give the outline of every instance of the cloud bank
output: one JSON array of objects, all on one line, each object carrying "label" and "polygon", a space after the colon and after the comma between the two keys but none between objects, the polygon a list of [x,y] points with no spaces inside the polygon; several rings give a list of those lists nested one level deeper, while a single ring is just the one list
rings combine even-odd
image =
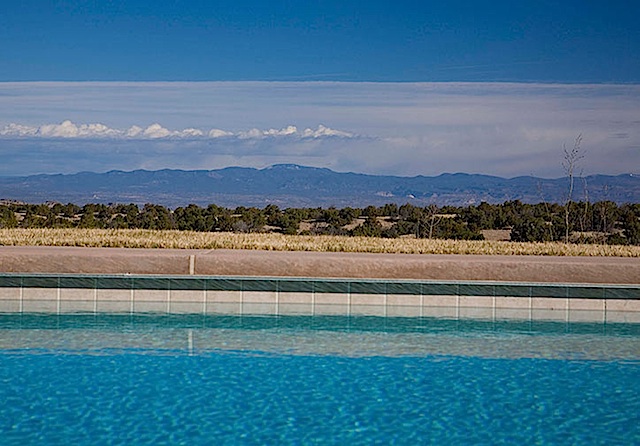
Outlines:
[{"label": "cloud bank", "polygon": [[183,169],[212,169],[235,165],[259,168],[278,163],[291,163],[374,174],[411,175],[437,175],[444,172],[479,173],[509,177],[531,174],[544,177],[562,177],[562,147],[571,145],[580,133],[585,156],[578,168],[586,174],[640,173],[640,85],[621,85],[478,83],[379,83],[289,82],[55,83],[0,83],[0,175],[91,171],[176,168]]},{"label": "cloud bank", "polygon": [[208,130],[204,130],[190,127],[180,130],[170,130],[157,123],[152,124],[144,128],[134,125],[125,130],[111,128],[101,123],[83,124],[76,124],[68,119],[59,124],[47,124],[39,126],[33,126],[11,123],[0,129],[0,137],[33,138],[45,138],[126,139],[183,139],[230,138],[245,139],[285,138],[308,139],[331,138],[356,138],[353,133],[332,129],[320,124],[315,129],[307,128],[300,130],[295,126],[291,125],[281,129],[275,129],[261,130],[254,128],[247,131],[234,132],[215,128]]}]

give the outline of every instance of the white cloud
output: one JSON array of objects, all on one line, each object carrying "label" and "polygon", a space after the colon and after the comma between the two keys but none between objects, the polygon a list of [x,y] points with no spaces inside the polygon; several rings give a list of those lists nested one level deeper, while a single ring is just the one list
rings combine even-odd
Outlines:
[{"label": "white cloud", "polygon": [[[10,124],[3,129],[0,134],[4,136],[29,136],[49,138],[84,138],[107,137],[119,136],[121,132],[110,128],[102,124],[87,124],[77,125],[67,119],[60,124],[49,124],[41,126],[37,128],[29,128],[25,126]],[[11,130],[17,130],[14,134]]]},{"label": "white cloud", "polygon": [[202,130],[193,128],[186,128],[181,132],[181,136],[188,137],[201,137],[205,134]]},{"label": "white cloud", "polygon": [[157,138],[165,138],[172,135],[172,132],[167,129],[156,123],[146,128],[143,132],[143,136],[154,139]]},{"label": "white cloud", "polygon": [[258,129],[256,127],[245,132],[241,132],[237,135],[239,139],[258,139],[263,137],[264,133]]},{"label": "white cloud", "polygon": [[300,132],[296,126],[290,125],[281,129],[274,129],[262,130],[254,128],[247,131],[233,132],[216,128],[206,131],[191,127],[180,130],[170,130],[157,123],[152,124],[145,128],[134,125],[125,130],[114,129],[99,123],[77,125],[68,119],[59,124],[47,124],[35,127],[14,123],[10,123],[0,130],[0,137],[37,138],[79,138],[88,139],[109,138],[132,139],[193,139],[233,137],[241,140],[252,139],[279,138],[306,139],[329,138],[353,138],[357,136],[352,133],[333,129],[320,125],[315,129],[306,128]]},{"label": "white cloud", "polygon": [[37,129],[36,136],[47,137],[75,137],[79,136],[79,128],[70,121],[65,121],[60,124],[50,124],[44,125]]},{"label": "white cloud", "polygon": [[284,136],[295,135],[299,132],[298,131],[296,126],[288,126],[288,127],[278,130],[274,129],[270,129],[262,133],[266,136]]},{"label": "white cloud", "polygon": [[132,138],[135,138],[139,136],[144,133],[144,129],[138,126],[134,125],[133,125],[125,132],[125,136]]},{"label": "white cloud", "polygon": [[221,138],[231,136],[233,136],[233,134],[234,133],[219,129],[211,129],[207,135],[211,138]]},{"label": "white cloud", "polygon": [[12,123],[10,123],[1,130],[0,131],[0,135],[5,136],[30,137],[36,136],[38,132],[38,128]]},{"label": "white cloud", "polygon": [[334,137],[339,138],[354,138],[359,137],[353,133],[332,129],[320,124],[316,129],[308,128],[300,130],[295,126],[291,125],[281,129],[269,129],[264,131],[254,128],[247,131],[238,133],[237,137],[241,139],[260,139],[274,137],[288,137],[302,139],[330,138]]},{"label": "white cloud", "polygon": [[317,129],[313,130],[308,128],[302,132],[303,137],[308,138],[336,137],[347,138],[351,138],[355,136],[352,133],[336,130],[326,127],[320,124]]}]

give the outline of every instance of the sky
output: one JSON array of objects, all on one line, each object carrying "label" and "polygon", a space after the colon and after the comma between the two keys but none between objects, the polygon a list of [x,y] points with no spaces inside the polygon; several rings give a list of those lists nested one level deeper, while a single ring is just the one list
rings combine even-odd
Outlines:
[{"label": "sky", "polygon": [[23,0],[4,2],[0,9],[0,175],[146,169],[212,169],[230,166],[264,167],[278,163],[293,163],[346,171],[394,175],[437,175],[444,172],[470,172],[511,177],[521,175],[560,177],[563,147],[572,147],[577,136],[582,134],[581,172],[613,174],[640,172],[640,25],[640,2],[616,0],[430,1],[275,1],[242,0],[214,1]]}]

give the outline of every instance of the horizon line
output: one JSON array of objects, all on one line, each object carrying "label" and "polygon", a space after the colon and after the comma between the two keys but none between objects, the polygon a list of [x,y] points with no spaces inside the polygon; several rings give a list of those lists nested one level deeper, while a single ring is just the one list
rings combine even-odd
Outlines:
[{"label": "horizon line", "polygon": [[435,80],[415,80],[411,81],[403,80],[285,80],[279,80],[258,79],[254,80],[0,80],[0,84],[94,84],[221,84],[239,83],[252,84],[405,84],[409,85],[430,84],[475,85],[509,84],[516,85],[543,85],[550,86],[554,85],[565,86],[571,85],[584,86],[601,86],[605,85],[612,86],[640,86],[640,81],[551,81],[529,80],[493,80],[489,81]]},{"label": "horizon line", "polygon": [[[276,167],[290,167],[319,170],[326,170],[338,174],[351,174],[367,176],[380,177],[413,178],[435,178],[448,175],[450,176],[459,175],[491,177],[510,180],[520,178],[530,178],[550,180],[558,180],[568,178],[568,176],[552,177],[545,177],[533,175],[519,175],[508,177],[486,173],[454,172],[445,171],[435,175],[416,175],[408,176],[404,175],[382,174],[377,174],[349,171],[342,171],[334,170],[328,167],[323,167],[303,165],[292,163],[277,163],[261,167],[257,167],[234,165],[211,169],[186,169],[166,167],[159,169],[146,169],[142,168],[130,170],[114,169],[103,171],[93,171],[85,170],[68,173],[56,172],[58,173],[36,173],[24,175],[0,175],[0,178],[26,178],[40,176],[71,176],[83,174],[91,174],[102,175],[112,173],[124,173],[147,172],[151,173],[168,171],[171,172],[210,172],[231,169],[238,169],[260,171],[270,170]],[[613,174],[594,173],[587,175],[574,176],[574,178],[586,178],[598,176],[613,177],[627,176],[634,177],[640,177],[640,173],[628,172]]]}]

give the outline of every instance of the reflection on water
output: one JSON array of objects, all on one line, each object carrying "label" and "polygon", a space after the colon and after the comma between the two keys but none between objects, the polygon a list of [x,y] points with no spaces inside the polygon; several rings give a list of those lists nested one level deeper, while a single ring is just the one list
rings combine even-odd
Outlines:
[{"label": "reflection on water", "polygon": [[640,324],[571,323],[540,321],[507,321],[451,320],[432,318],[348,317],[334,316],[281,316],[277,317],[181,315],[57,315],[23,314],[0,316],[0,351],[44,352],[53,350],[71,353],[112,354],[125,350],[148,354],[188,354],[205,355],[212,352],[252,352],[256,354],[321,355],[352,357],[383,356],[389,357],[412,356],[473,356],[491,358],[545,358],[549,359],[640,360]]}]

